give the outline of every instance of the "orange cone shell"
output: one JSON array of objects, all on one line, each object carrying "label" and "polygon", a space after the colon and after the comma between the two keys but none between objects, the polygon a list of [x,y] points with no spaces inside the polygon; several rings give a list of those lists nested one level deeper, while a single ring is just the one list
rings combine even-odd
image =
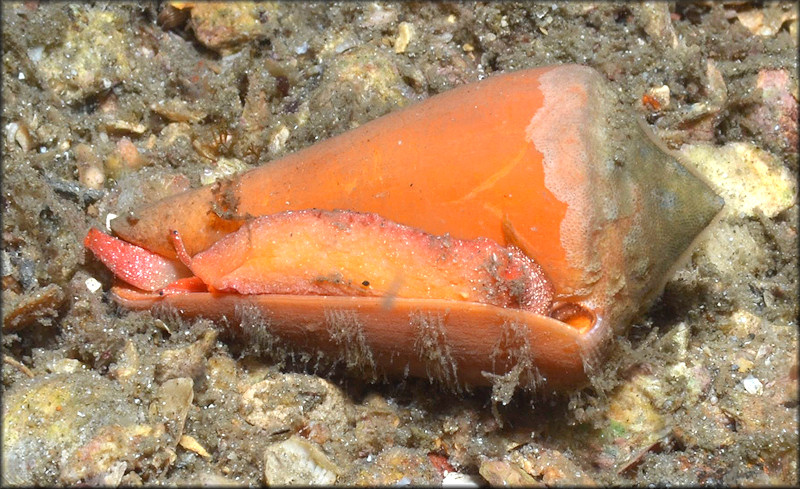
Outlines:
[{"label": "orange cone shell", "polygon": [[[249,172],[227,182],[177,195],[112,221],[113,231],[124,239],[168,257],[175,257],[169,238],[169,229],[178,229],[190,254],[198,253],[238,227],[249,217],[309,208],[342,209],[376,213],[388,219],[439,235],[447,233],[463,240],[483,236],[504,244],[514,243],[541,265],[554,287],[557,300],[588,311],[588,320],[570,325],[546,317],[494,311],[497,320],[489,321],[470,306],[463,309],[420,303],[391,313],[404,322],[417,306],[421,315],[448,310],[460,319],[491,327],[510,322],[525,325],[531,345],[558,336],[534,354],[535,365],[548,365],[548,382],[567,385],[582,377],[589,355],[600,352],[603,343],[626,327],[635,313],[658,293],[675,262],[722,206],[719,197],[646,136],[596,71],[586,67],[565,64],[499,75],[443,93]],[[320,298],[296,298],[281,306],[283,299],[246,299],[270,303],[270,313],[306,321],[326,307]],[[446,323],[448,338],[469,333],[470,327]],[[362,318],[365,333],[386,323],[386,317],[375,323]],[[475,356],[488,355],[495,346],[482,343]],[[350,307],[340,297],[335,307]],[[191,307],[209,309],[203,303]]]}]

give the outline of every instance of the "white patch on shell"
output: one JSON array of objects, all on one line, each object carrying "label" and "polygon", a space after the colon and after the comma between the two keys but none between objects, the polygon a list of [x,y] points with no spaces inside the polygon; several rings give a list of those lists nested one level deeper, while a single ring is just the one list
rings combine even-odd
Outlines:
[{"label": "white patch on shell", "polygon": [[[605,134],[597,132],[605,129],[605,125],[598,124],[596,112],[585,108],[596,105],[588,101],[599,99],[602,95],[595,87],[600,86],[591,79],[598,76],[592,69],[578,66],[566,66],[553,69],[540,77],[540,89],[544,96],[543,106],[537,111],[526,129],[526,137],[543,155],[543,164],[545,187],[559,200],[568,206],[565,216],[560,225],[560,240],[570,266],[584,273],[583,278],[575,283],[558,285],[566,292],[587,293],[586,288],[596,279],[591,277],[600,271],[599,258],[593,252],[592,237],[600,231],[597,224],[604,220],[595,214],[601,212],[615,217],[617,209],[607,203],[614,200],[607,189],[597,188],[597,179],[587,179],[586,174],[604,169],[590,166],[596,149],[588,146],[589,136],[599,142],[605,140]],[[596,202],[605,202],[606,209],[596,209]],[[586,132],[578,132],[585,127]]]}]

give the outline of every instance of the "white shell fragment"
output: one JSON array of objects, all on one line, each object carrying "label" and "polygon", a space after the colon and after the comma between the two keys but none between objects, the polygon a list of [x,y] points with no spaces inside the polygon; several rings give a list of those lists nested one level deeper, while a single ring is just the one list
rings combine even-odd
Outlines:
[{"label": "white shell fragment", "polygon": [[270,445],[264,452],[264,483],[268,485],[330,485],[336,481],[337,475],[335,466],[316,444],[297,436],[293,436],[287,440]]},{"label": "white shell fragment", "polygon": [[751,375],[749,375],[742,380],[742,384],[745,390],[750,394],[757,395],[761,395],[763,392],[763,385],[760,380]]},{"label": "white shell fragment", "polygon": [[108,213],[106,217],[105,223],[107,231],[111,231],[111,221],[117,217],[118,217],[117,214],[112,213]]},{"label": "white shell fragment", "polygon": [[99,290],[101,289],[102,285],[99,281],[92,277],[89,277],[85,282],[85,284],[87,288],[91,293],[95,293]]},{"label": "white shell fragment", "polygon": [[481,487],[483,480],[480,478],[473,475],[454,472],[447,472],[444,476],[442,483],[442,487]]}]

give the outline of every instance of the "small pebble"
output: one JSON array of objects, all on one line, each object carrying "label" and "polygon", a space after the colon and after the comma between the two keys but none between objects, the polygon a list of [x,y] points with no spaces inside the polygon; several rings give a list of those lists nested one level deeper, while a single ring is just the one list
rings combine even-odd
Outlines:
[{"label": "small pebble", "polygon": [[742,384],[746,391],[751,394],[756,395],[761,395],[763,391],[763,385],[760,380],[756,378],[751,375],[749,375],[742,380]]},{"label": "small pebble", "polygon": [[398,35],[394,43],[394,51],[399,54],[404,52],[414,36],[414,29],[413,25],[407,22],[401,22],[398,27]]},{"label": "small pebble", "polygon": [[102,286],[102,285],[99,281],[92,277],[89,277],[85,282],[87,289],[92,293],[96,293]]}]

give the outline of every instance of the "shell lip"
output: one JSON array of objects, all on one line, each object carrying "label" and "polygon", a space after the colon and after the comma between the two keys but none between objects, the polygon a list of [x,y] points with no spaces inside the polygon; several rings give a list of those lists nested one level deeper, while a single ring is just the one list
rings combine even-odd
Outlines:
[{"label": "shell lip", "polygon": [[442,352],[449,365],[455,365],[459,373],[457,382],[469,385],[489,385],[492,377],[484,377],[482,372],[503,376],[518,365],[523,369],[521,381],[527,388],[570,389],[584,385],[586,381],[586,352],[594,352],[593,338],[564,322],[525,310],[475,302],[443,299],[334,295],[256,294],[249,295],[226,292],[149,293],[119,282],[111,288],[111,297],[120,306],[133,310],[155,310],[157,314],[173,311],[190,318],[204,318],[232,325],[235,333],[247,341],[258,341],[264,335],[287,342],[301,349],[310,348],[335,354],[341,350],[341,331],[352,333],[355,328],[383,373],[409,375],[406,366],[411,365],[411,375],[424,377],[431,366],[431,349]]},{"label": "shell lip", "polygon": [[197,290],[165,293],[163,291],[153,292],[143,290],[117,279],[110,291],[113,300],[124,307],[132,309],[147,309],[159,302],[174,296],[182,296],[199,301],[211,301],[224,298],[242,299],[246,301],[264,301],[268,303],[292,304],[299,307],[329,303],[332,306],[351,306],[355,309],[362,307],[380,307],[388,312],[395,308],[406,309],[416,309],[420,311],[433,310],[460,310],[477,311],[511,317],[544,327],[560,334],[571,337],[579,342],[596,328],[598,321],[597,316],[581,306],[574,303],[563,303],[567,305],[575,305],[582,311],[578,314],[591,313],[590,323],[575,323],[521,309],[503,307],[485,303],[444,299],[418,298],[378,296],[325,295],[273,294],[240,294],[233,292],[211,291],[201,292]]}]

